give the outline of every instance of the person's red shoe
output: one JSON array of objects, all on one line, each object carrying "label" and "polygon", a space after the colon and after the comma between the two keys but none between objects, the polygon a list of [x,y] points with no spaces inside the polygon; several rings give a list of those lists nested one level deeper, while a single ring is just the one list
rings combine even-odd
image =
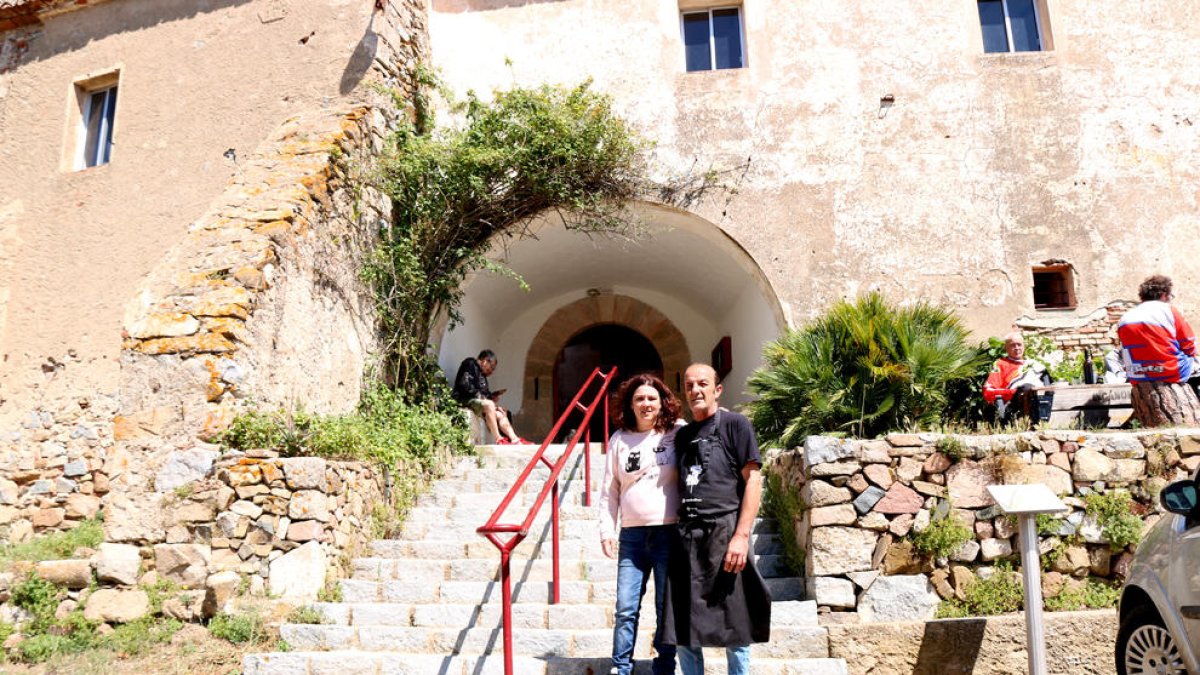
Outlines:
[{"label": "person's red shoe", "polygon": [[508,445],[513,443],[506,437],[501,437],[496,441],[495,445]]},{"label": "person's red shoe", "polygon": [[522,437],[519,437],[515,443],[522,444],[531,445],[536,444]]}]

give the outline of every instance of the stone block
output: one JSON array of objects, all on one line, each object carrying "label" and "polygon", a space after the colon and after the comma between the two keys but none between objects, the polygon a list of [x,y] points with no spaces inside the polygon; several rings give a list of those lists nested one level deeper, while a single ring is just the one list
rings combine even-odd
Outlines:
[{"label": "stone block", "polygon": [[830,576],[872,569],[871,559],[878,536],[873,532],[846,527],[822,527],[812,529],[810,533],[809,553],[806,559],[807,576]]},{"label": "stone block", "polygon": [[185,588],[202,588],[208,574],[208,565],[211,554],[211,547],[200,544],[159,544],[154,547],[157,572],[160,576]]},{"label": "stone block", "polygon": [[989,538],[980,542],[980,553],[983,560],[988,562],[1008,557],[1012,555],[1012,548],[1010,540],[997,538]]},{"label": "stone block", "polygon": [[823,436],[809,436],[804,442],[804,459],[805,467],[809,468],[815,465],[831,462],[853,457],[854,453],[854,443],[848,440]]},{"label": "stone block", "polygon": [[57,585],[73,589],[79,589],[88,586],[91,581],[91,563],[87,560],[50,560],[38,562],[35,567],[36,574],[41,578]]},{"label": "stone block", "polygon": [[180,523],[209,523],[213,521],[216,514],[213,505],[204,502],[188,501],[175,508],[173,514],[175,522]]},{"label": "stone block", "polygon": [[297,601],[313,601],[325,583],[327,562],[320,543],[310,541],[271,562],[269,568],[269,577],[268,581],[270,592],[274,595]]},{"label": "stone block", "polygon": [[854,507],[858,513],[865,514],[873,509],[880,500],[885,496],[886,492],[882,489],[876,486],[869,487],[853,501]]},{"label": "stone block", "polygon": [[850,504],[840,504],[831,506],[815,508],[809,511],[810,527],[819,527],[831,525],[852,525],[856,523],[858,516],[854,506]]},{"label": "stone block", "polygon": [[32,525],[36,528],[51,528],[56,527],[64,522],[65,512],[64,508],[46,508],[37,510],[31,518]]},{"label": "stone block", "polygon": [[70,519],[76,520],[83,519],[89,519],[95,517],[99,511],[101,504],[100,498],[95,496],[76,493],[69,496],[66,501],[65,506],[65,516]]},{"label": "stone block", "polygon": [[141,561],[138,547],[133,545],[109,543],[101,543],[94,560],[96,575],[100,581],[127,585],[136,585],[140,572]]},{"label": "stone block", "polygon": [[152,543],[164,541],[165,535],[167,529],[159,496],[155,494],[146,494],[130,496],[113,492],[108,498],[104,527],[107,541],[116,542],[139,542]]},{"label": "stone block", "polygon": [[1073,468],[1072,475],[1075,481],[1090,482],[1105,480],[1111,475],[1115,473],[1116,465],[1115,461],[1102,453],[1089,447],[1083,447],[1075,452],[1073,458]]},{"label": "stone block", "polygon": [[909,483],[919,478],[922,473],[922,463],[908,457],[902,457],[896,469],[896,474],[897,480]]},{"label": "stone block", "polygon": [[287,508],[287,515],[292,521],[307,520],[318,520],[326,523],[330,518],[327,496],[322,492],[314,490],[300,490],[293,494]]},{"label": "stone block", "polygon": [[890,433],[884,438],[892,447],[918,447],[924,444],[923,439],[917,434],[895,433]]},{"label": "stone block", "polygon": [[806,579],[807,591],[807,597],[818,605],[841,609],[853,609],[857,603],[854,583],[848,580],[837,577],[819,576]]},{"label": "stone block", "polygon": [[882,464],[869,464],[864,467],[863,472],[866,479],[885,490],[889,488],[894,481],[890,467]]},{"label": "stone block", "polygon": [[976,508],[989,506],[994,503],[986,489],[990,485],[995,484],[992,472],[973,460],[963,460],[946,470],[947,486],[951,501],[959,508]]},{"label": "stone block", "polygon": [[286,458],[281,461],[286,482],[288,487],[294,490],[303,490],[314,489],[322,491],[326,489],[326,477],[327,463],[324,458]]},{"label": "stone block", "polygon": [[325,532],[325,524],[319,521],[313,520],[292,522],[287,528],[286,539],[291,541],[302,542],[313,540],[321,540]]},{"label": "stone block", "polygon": [[915,514],[921,510],[925,499],[914,490],[902,483],[898,482],[892,485],[881,499],[874,505],[873,510],[877,512],[889,515],[904,514]]},{"label": "stone block", "polygon": [[934,452],[925,460],[922,466],[922,471],[928,475],[946,472],[952,463],[948,456],[940,452]]},{"label": "stone block", "polygon": [[827,482],[820,480],[809,480],[804,485],[801,492],[801,498],[808,507],[820,507],[849,502],[852,496],[850,490],[834,486]]},{"label": "stone block", "polygon": [[850,476],[861,471],[862,466],[856,462],[831,462],[812,466],[809,470],[810,476],[815,477]]},{"label": "stone block", "polygon": [[84,615],[88,620],[109,623],[125,623],[137,620],[148,614],[150,610],[149,598],[145,592],[141,590],[98,589],[89,596],[85,606]]},{"label": "stone block", "polygon": [[[205,584],[207,589],[206,604],[211,604],[215,612],[225,611],[226,605],[236,594],[241,581],[240,575],[230,569],[213,574],[208,577]],[[204,613],[211,615],[212,611]]]},{"label": "stone block", "polygon": [[921,574],[897,576],[881,576],[859,597],[858,612],[862,621],[866,623],[904,621],[926,621],[932,619],[940,602],[939,596],[927,578]]},{"label": "stone block", "polygon": [[911,514],[901,514],[891,520],[887,527],[888,531],[898,537],[906,536],[912,529],[915,520],[915,516]]}]

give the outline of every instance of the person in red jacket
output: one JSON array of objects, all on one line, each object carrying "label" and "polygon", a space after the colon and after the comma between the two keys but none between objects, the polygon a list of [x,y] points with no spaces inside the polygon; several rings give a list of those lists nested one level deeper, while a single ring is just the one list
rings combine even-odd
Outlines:
[{"label": "person in red jacket", "polygon": [[1006,356],[996,360],[983,388],[984,401],[996,408],[997,420],[1002,423],[1009,421],[1017,411],[1030,414],[1033,400],[1033,388],[1050,384],[1050,379],[1045,367],[1041,362],[1024,358],[1024,339],[1018,331],[1005,336],[1005,345]]}]

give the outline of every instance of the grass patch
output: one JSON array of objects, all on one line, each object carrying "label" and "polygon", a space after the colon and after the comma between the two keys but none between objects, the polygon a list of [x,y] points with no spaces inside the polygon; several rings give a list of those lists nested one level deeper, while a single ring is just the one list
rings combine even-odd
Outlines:
[{"label": "grass patch", "polygon": [[104,540],[103,527],[101,519],[95,518],[83,521],[73,529],[56,532],[25,542],[0,546],[0,568],[7,568],[17,561],[25,561],[36,562],[40,561],[72,558],[78,548],[97,548]]},{"label": "grass patch", "polygon": [[1054,597],[1045,599],[1044,605],[1047,610],[1054,611],[1068,611],[1092,608],[1096,609],[1116,607],[1120,594],[1119,587],[1102,580],[1090,578],[1084,583],[1067,587]]},{"label": "grass patch", "polygon": [[915,548],[922,553],[935,558],[948,556],[974,537],[971,529],[952,516],[952,510],[948,507],[942,515],[935,514],[931,520],[929,526],[919,533],[915,531],[909,535]]},{"label": "grass patch", "polygon": [[1024,597],[1021,582],[1009,564],[1001,563],[995,567],[994,574],[987,579],[978,579],[968,587],[963,600],[949,599],[942,602],[937,611],[936,618],[958,618],[976,616],[988,616],[1019,611],[1022,606]]},{"label": "grass patch", "polygon": [[261,616],[256,613],[249,612],[240,614],[234,614],[220,613],[213,617],[208,624],[209,631],[213,636],[234,644],[261,643],[267,638],[265,624]]},{"label": "grass patch", "polygon": [[964,459],[968,454],[968,449],[962,440],[953,436],[944,436],[939,438],[935,445],[935,449],[939,452],[947,456],[952,462],[957,463]]},{"label": "grass patch", "polygon": [[805,559],[804,550],[796,539],[795,522],[799,519],[805,508],[803,501],[797,491],[789,489],[783,483],[782,476],[769,470],[766,474],[767,487],[764,497],[764,503],[767,513],[780,524],[779,536],[784,550],[784,563],[796,575],[803,576]]},{"label": "grass patch", "polygon": [[294,608],[287,617],[286,622],[293,624],[325,624],[326,622],[324,615],[314,607],[310,605],[305,605]]},{"label": "grass patch", "polygon": [[1132,512],[1133,500],[1129,492],[1122,490],[1115,490],[1105,493],[1092,493],[1085,496],[1086,513],[1095,517],[1101,528],[1102,534],[1110,543],[1113,550],[1120,550],[1137,543],[1140,539],[1144,525],[1141,519]]}]

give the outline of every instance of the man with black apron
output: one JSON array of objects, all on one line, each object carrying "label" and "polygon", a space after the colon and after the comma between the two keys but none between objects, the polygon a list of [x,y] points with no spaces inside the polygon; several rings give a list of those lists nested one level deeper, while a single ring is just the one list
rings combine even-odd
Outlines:
[{"label": "man with black apron", "polygon": [[722,391],[715,369],[705,364],[694,364],[685,371],[684,391],[694,421],[677,432],[675,446],[678,459],[681,502],[679,512],[678,535],[671,555],[664,620],[664,641],[678,645],[677,655],[683,675],[703,675],[704,669],[702,647],[725,647],[729,675],[748,675],[751,643],[769,641],[771,597],[750,553],[750,532],[761,501],[761,460],[753,430],[746,417],[718,407],[718,399]]}]

